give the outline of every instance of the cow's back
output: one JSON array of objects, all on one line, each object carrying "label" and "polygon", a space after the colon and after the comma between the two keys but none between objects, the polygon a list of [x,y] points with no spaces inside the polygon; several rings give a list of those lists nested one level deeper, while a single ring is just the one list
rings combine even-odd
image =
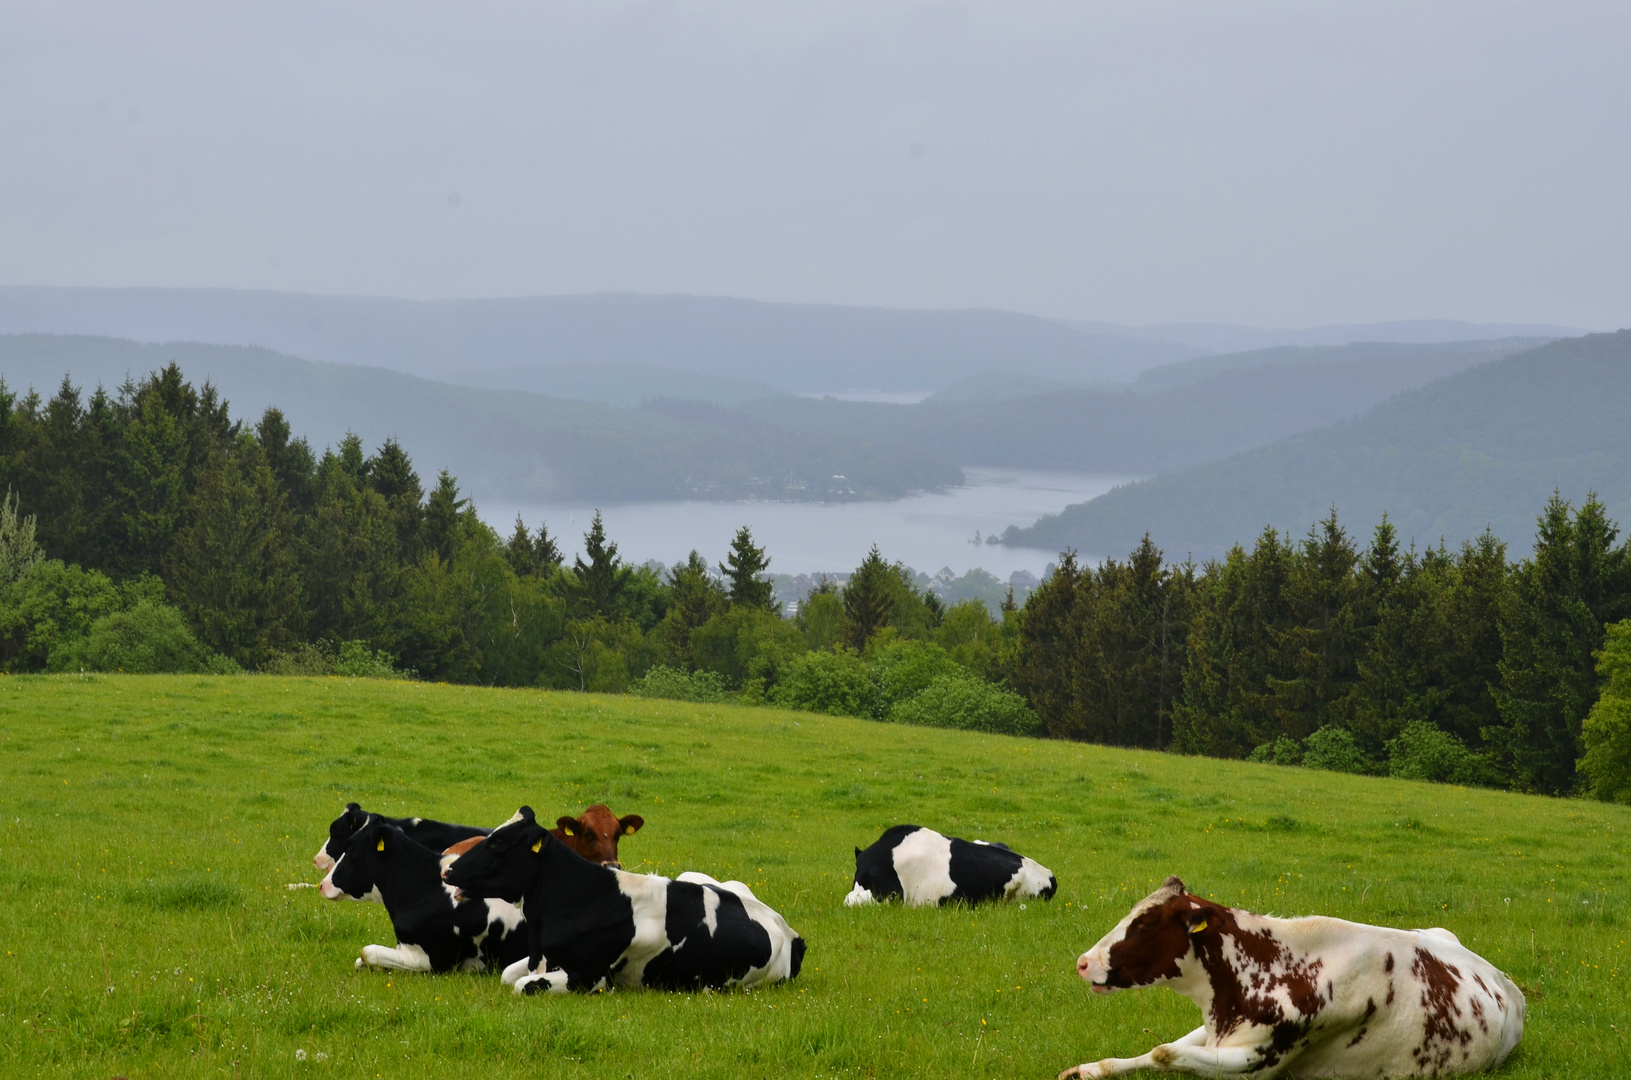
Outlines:
[{"label": "cow's back", "polygon": [[1314,1038],[1295,1057],[1288,1074],[1300,1077],[1377,1076],[1438,1076],[1481,1072],[1502,1063],[1522,1037],[1525,1003],[1521,990],[1498,968],[1463,946],[1449,931],[1403,931],[1321,919],[1353,930],[1344,947],[1324,949],[1324,976],[1336,999],[1327,1006]]}]

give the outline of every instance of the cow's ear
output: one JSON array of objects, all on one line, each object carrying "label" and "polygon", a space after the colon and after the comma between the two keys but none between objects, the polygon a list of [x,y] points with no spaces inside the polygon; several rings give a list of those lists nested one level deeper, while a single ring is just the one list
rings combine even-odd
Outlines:
[{"label": "cow's ear", "polygon": [[854,849],[854,854],[858,859],[863,853],[862,849],[857,846]]},{"label": "cow's ear", "polygon": [[630,814],[619,819],[619,826],[620,832],[624,835],[631,835],[640,829],[644,824],[643,819],[640,815]]},{"label": "cow's ear", "polygon": [[1200,934],[1207,929],[1211,921],[1210,912],[1205,909],[1191,909],[1185,913],[1184,918],[1188,931],[1192,935]]},{"label": "cow's ear", "polygon": [[571,837],[575,836],[580,827],[577,819],[573,817],[563,815],[557,819],[556,827],[562,830],[563,835],[567,837]]}]

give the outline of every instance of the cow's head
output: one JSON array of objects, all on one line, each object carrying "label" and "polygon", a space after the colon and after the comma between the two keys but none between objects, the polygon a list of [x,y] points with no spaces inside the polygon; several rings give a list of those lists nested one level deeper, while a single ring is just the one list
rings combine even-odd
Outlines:
[{"label": "cow's head", "polygon": [[1020,871],[1021,877],[1020,893],[1024,895],[1033,895],[1050,902],[1057,891],[1057,877],[1050,871],[1030,858],[1025,858]]},{"label": "cow's head", "polygon": [[1137,904],[1121,922],[1078,960],[1077,971],[1098,993],[1150,985],[1181,977],[1183,961],[1191,955],[1200,936],[1218,934],[1226,909],[1189,893],[1178,876],[1169,877],[1162,887]]},{"label": "cow's head", "polygon": [[507,821],[496,829],[484,840],[457,857],[442,873],[443,881],[456,889],[455,900],[494,898],[516,903],[522,901],[541,869],[544,853],[549,846],[559,842],[536,821],[533,810],[524,805]]},{"label": "cow's head", "polygon": [[478,835],[458,842],[444,849],[440,857],[440,867],[444,873],[451,864],[469,850],[487,838],[483,835]]},{"label": "cow's head", "polygon": [[582,857],[589,861],[616,869],[621,867],[618,857],[618,842],[622,837],[631,835],[643,826],[643,818],[632,814],[619,818],[603,803],[588,807],[579,817],[560,816],[556,824],[556,835]]},{"label": "cow's head", "polygon": [[391,845],[411,843],[400,828],[378,820],[365,825],[350,836],[339,856],[320,884],[320,891],[326,899],[336,900],[346,897],[354,900],[383,902],[379,884],[386,876],[386,852]]},{"label": "cow's head", "polygon": [[314,865],[321,870],[328,870],[332,868],[344,850],[349,839],[357,830],[363,827],[372,815],[362,810],[359,804],[352,802],[347,804],[344,811],[331,824],[328,838],[313,858]]}]

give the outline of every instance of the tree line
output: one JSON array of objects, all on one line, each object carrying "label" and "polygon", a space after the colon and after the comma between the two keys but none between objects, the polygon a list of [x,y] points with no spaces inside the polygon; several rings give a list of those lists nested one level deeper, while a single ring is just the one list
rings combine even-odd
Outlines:
[{"label": "tree line", "polygon": [[872,551],[841,589],[823,584],[790,620],[775,609],[766,555],[745,527],[737,532],[725,562],[712,567],[694,550],[668,570],[624,561],[597,514],[570,562],[547,527],[518,521],[507,537],[485,525],[446,470],[427,488],[399,443],[389,439],[370,454],[354,435],[317,455],[273,407],[252,427],[234,419],[212,386],[194,387],[174,364],[143,379],[85,396],[66,379],[50,400],[0,389],[0,482],[8,491],[0,528],[0,663],[7,670],[227,670],[365,674],[398,671],[440,681],[585,690],[716,694],[882,718],[928,717],[905,704],[935,683],[964,726],[1031,730],[1037,723],[1027,706],[992,683],[1014,638],[1012,616],[996,621],[978,600],[949,607],[916,586],[905,568]]},{"label": "tree line", "polygon": [[712,567],[694,550],[669,569],[624,561],[597,514],[571,562],[543,523],[502,536],[483,523],[446,470],[428,488],[394,439],[368,452],[355,436],[317,455],[273,407],[252,426],[235,420],[211,386],[193,387],[175,366],[86,398],[66,379],[52,399],[0,390],[0,667],[8,671],[169,670],[415,675],[434,680],[769,703],[859,716],[1563,794],[1631,797],[1629,637],[1609,636],[1631,613],[1631,552],[1595,497],[1576,508],[1555,496],[1542,511],[1533,555],[1515,563],[1491,533],[1451,548],[1405,549],[1385,517],[1362,548],[1332,513],[1299,540],[1270,529],[1217,561],[1172,563],[1147,538],[1126,558],[1088,567],[1070,551],[1020,610],[1010,601],[995,618],[979,600],[947,606],[874,548],[842,588],[823,583],[787,618],[774,605],[767,553],[741,528],[724,563]]},{"label": "tree line", "polygon": [[1030,597],[1023,614],[1010,680],[1034,705],[1049,735],[1102,743],[1492,786],[1557,795],[1591,791],[1620,798],[1608,777],[1631,762],[1626,752],[1600,749],[1611,740],[1608,707],[1589,720],[1610,675],[1602,652],[1610,629],[1631,615],[1631,553],[1595,496],[1576,508],[1554,494],[1540,515],[1534,553],[1514,565],[1501,541],[1488,532],[1454,550],[1403,548],[1386,515],[1362,549],[1332,513],[1299,540],[1267,528],[1255,542],[1202,565],[1169,563],[1147,537],[1127,559],[1088,568],[1067,552],[1056,573]]}]

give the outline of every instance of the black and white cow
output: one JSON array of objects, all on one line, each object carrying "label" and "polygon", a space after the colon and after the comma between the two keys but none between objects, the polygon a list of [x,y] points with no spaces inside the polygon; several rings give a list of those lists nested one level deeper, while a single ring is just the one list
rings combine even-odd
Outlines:
[{"label": "black and white cow", "polygon": [[1522,1038],[1525,996],[1507,976],[1444,929],[1400,930],[1323,917],[1275,918],[1226,907],[1191,893],[1175,875],[1139,904],[1077,962],[1077,971],[1097,994],[1163,984],[1193,1000],[1201,1008],[1203,1025],[1136,1058],[1098,1060],[1064,1069],[1059,1080],[1112,1076],[1144,1070],[1184,1072],[1207,1076],[1310,1077],[1441,1077],[1478,1072],[1499,1066]]},{"label": "black and white cow", "polygon": [[364,811],[357,803],[351,802],[331,824],[328,838],[313,858],[314,865],[321,870],[327,871],[333,867],[353,834],[371,822],[378,821],[401,828],[409,838],[430,849],[439,852],[458,842],[472,837],[485,836],[490,830],[478,827],[446,823],[417,817],[409,818],[393,818]]},{"label": "black and white cow", "polygon": [[907,906],[924,906],[962,900],[972,904],[986,900],[1036,896],[1049,901],[1057,890],[1056,877],[1044,866],[1009,849],[1006,845],[948,837],[922,826],[903,824],[888,828],[879,840],[865,850],[855,848],[856,867],[853,888],[843,902],[850,907],[901,897]]},{"label": "black and white cow", "polygon": [[394,947],[365,945],[355,966],[414,971],[479,971],[489,966],[504,968],[528,956],[529,940],[521,910],[501,900],[459,904],[441,879],[442,855],[411,839],[401,827],[376,819],[354,833],[319,887],[327,899],[382,900],[399,943]]},{"label": "black and white cow", "polygon": [[678,990],[744,988],[797,976],[806,945],[781,917],[738,882],[720,883],[700,874],[686,874],[680,881],[593,865],[550,834],[535,819],[531,807],[524,808],[448,867],[443,878],[467,904],[484,898],[506,900],[525,910],[531,945],[527,962],[504,973],[518,993],[582,991],[641,986]]}]

